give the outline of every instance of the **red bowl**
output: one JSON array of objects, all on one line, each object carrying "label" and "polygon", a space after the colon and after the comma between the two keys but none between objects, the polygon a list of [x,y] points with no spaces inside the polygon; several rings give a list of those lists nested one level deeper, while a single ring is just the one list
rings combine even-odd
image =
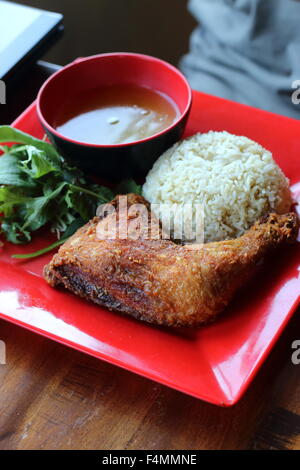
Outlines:
[{"label": "red bowl", "polygon": [[[37,100],[37,110],[39,119],[49,138],[62,154],[84,170],[110,181],[117,181],[121,179],[130,177],[139,178],[144,177],[151,168],[156,159],[168,148],[182,137],[191,106],[192,96],[191,89],[186,79],[178,69],[160,59],[145,55],[130,53],[109,53],[78,59],[58,71],[46,81],[39,92]],[[179,110],[179,116],[174,123],[162,131],[150,137],[134,142],[112,145],[103,145],[91,144],[73,140],[63,135],[55,129],[56,120],[64,103],[77,99],[79,95],[109,85],[132,84],[147,87],[165,94],[176,104]]]}]

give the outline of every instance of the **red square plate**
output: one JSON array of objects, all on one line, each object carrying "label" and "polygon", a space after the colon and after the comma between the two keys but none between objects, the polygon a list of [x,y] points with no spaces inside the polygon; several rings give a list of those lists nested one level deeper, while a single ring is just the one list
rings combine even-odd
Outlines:
[{"label": "red square plate", "polygon": [[[41,275],[43,265],[50,259],[50,254],[27,262],[11,259],[10,254],[42,247],[50,238],[41,236],[29,246],[22,247],[5,244],[0,257],[0,317],[79,350],[157,381],[186,393],[218,405],[229,406],[237,402],[252,380],[296,308],[300,299],[300,243],[286,248],[265,264],[260,274],[238,295],[216,323],[199,329],[170,329],[151,326],[128,317],[107,311],[82,300],[69,293],[55,290],[46,284]],[[198,131],[223,130],[250,137],[272,151],[276,160],[291,181],[295,191],[299,188],[300,174],[299,160],[300,150],[300,122],[196,92],[186,134],[190,135]],[[14,122],[14,126],[37,137],[42,137],[43,133],[36,116],[34,103]]]}]

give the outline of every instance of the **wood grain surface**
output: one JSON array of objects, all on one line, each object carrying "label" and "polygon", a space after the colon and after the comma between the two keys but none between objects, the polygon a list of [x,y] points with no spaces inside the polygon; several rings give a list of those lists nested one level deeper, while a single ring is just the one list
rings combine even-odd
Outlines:
[{"label": "wood grain surface", "polygon": [[300,367],[291,363],[291,344],[300,334],[300,319],[298,311],[243,399],[232,408],[221,408],[208,404],[96,359],[75,351],[4,321],[0,321],[0,338],[7,344],[7,365],[0,365],[0,449],[155,449],[171,449],[300,449]]}]

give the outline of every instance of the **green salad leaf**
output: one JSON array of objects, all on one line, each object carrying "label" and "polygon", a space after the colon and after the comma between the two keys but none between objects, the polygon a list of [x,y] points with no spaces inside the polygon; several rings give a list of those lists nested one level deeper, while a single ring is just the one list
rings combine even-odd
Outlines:
[{"label": "green salad leaf", "polygon": [[136,183],[133,179],[126,179],[119,184],[116,189],[116,193],[120,194],[124,194],[133,193],[140,195],[142,194],[142,187]]},{"label": "green salad leaf", "polygon": [[0,128],[0,143],[15,143],[28,145],[33,147],[38,150],[43,151],[46,156],[47,154],[47,159],[50,159],[54,162],[58,163],[63,161],[63,159],[58,153],[53,145],[43,140],[38,139],[30,135],[10,126],[6,125],[2,125]]},{"label": "green salad leaf", "polygon": [[12,258],[19,259],[28,259],[40,256],[50,251],[51,251],[62,244],[82,226],[85,222],[85,220],[80,217],[79,217],[71,223],[65,232],[62,238],[59,239],[55,242],[33,253],[19,254],[12,255]]},{"label": "green salad leaf", "polygon": [[[33,232],[48,224],[51,231],[58,233],[60,239],[50,246],[31,254],[14,255],[18,258],[27,258],[37,256],[50,250],[62,243],[82,225],[95,215],[98,204],[109,202],[116,194],[108,188],[88,181],[80,170],[69,163],[59,154],[53,145],[43,140],[37,139],[23,132],[9,126],[0,126],[0,143],[6,144],[1,146],[4,153],[0,157],[0,214],[1,232],[7,240],[15,244],[27,243],[31,241]],[[132,180],[123,183],[120,188],[120,192],[135,192],[140,193],[140,187]]]}]

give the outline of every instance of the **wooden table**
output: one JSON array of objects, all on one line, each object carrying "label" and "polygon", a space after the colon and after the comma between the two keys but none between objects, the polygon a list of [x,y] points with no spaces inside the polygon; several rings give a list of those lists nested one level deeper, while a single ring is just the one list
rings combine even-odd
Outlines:
[{"label": "wooden table", "polygon": [[[7,349],[7,365],[0,365],[0,449],[160,449],[300,449],[300,365],[293,365],[291,360],[293,340],[300,339],[300,315],[298,310],[244,398],[232,408],[220,408],[203,402],[78,352],[0,320],[0,339],[5,341]],[[52,69],[42,66],[43,72],[47,74]],[[41,66],[36,66],[35,73],[40,73]]]}]

